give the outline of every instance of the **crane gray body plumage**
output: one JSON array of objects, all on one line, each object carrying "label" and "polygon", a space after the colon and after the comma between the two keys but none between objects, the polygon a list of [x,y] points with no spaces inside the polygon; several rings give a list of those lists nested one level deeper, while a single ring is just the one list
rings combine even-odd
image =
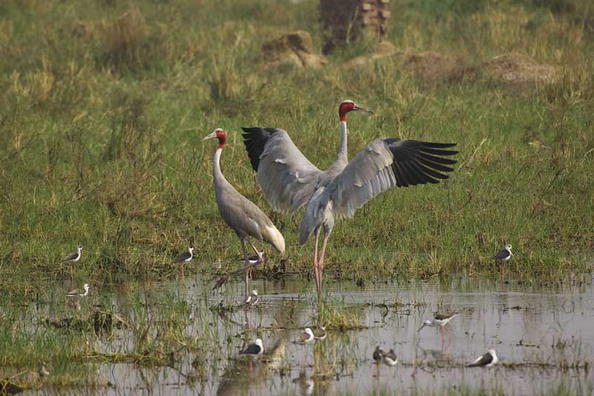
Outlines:
[{"label": "crane gray body plumage", "polygon": [[347,165],[346,131],[341,134],[341,141],[336,160],[325,170],[320,170],[307,159],[295,145],[286,131],[276,128],[267,128],[253,127],[243,129],[244,142],[253,168],[257,173],[257,180],[273,210],[281,212],[294,212],[309,202],[315,191],[331,182]]},{"label": "crane gray body plumage", "polygon": [[248,237],[252,237],[258,240],[270,243],[279,253],[283,254],[285,250],[285,245],[283,236],[276,228],[268,216],[264,213],[253,203],[237,191],[226,179],[222,173],[219,162],[220,160],[221,150],[216,150],[213,164],[213,180],[216,200],[220,215],[228,226],[236,233],[239,238],[244,239]]},{"label": "crane gray body plumage", "polygon": [[[245,287],[246,297],[248,296],[250,267],[245,244],[246,239],[259,258],[256,263],[261,262],[262,258],[258,250],[249,239],[249,237],[271,244],[279,253],[284,254],[285,250],[285,242],[283,236],[268,217],[257,206],[242,195],[228,182],[221,171],[220,158],[226,142],[226,132],[222,129],[218,128],[202,140],[216,138],[219,142],[215,151],[213,159],[213,180],[216,202],[221,216],[225,222],[236,234],[240,240],[245,266]],[[217,283],[215,288],[221,285],[220,281],[224,282],[226,278],[222,277]]]}]

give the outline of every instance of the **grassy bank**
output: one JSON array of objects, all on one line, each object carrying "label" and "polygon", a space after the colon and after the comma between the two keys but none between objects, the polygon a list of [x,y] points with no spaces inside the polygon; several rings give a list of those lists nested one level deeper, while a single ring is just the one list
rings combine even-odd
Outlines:
[{"label": "grassy bank", "polygon": [[[317,49],[321,46],[315,1],[291,2],[262,0],[141,2],[8,0],[0,5],[0,190],[0,287],[35,276],[54,276],[71,271],[58,260],[80,242],[85,246],[84,259],[73,268],[78,278],[103,277],[119,272],[137,275],[170,273],[170,259],[192,242],[205,271],[218,259],[234,267],[240,244],[218,217],[211,182],[211,145],[200,140],[215,127],[227,128],[232,138],[222,157],[223,171],[237,188],[271,215],[257,187],[238,131],[240,126],[277,126],[288,130],[301,150],[322,168],[334,158],[338,137],[336,105],[348,97],[376,111],[373,117],[356,114],[350,117],[352,156],[374,137],[387,136],[459,142],[459,163],[451,179],[441,185],[389,191],[372,201],[352,219],[336,227],[328,253],[327,269],[346,277],[391,274],[422,277],[455,272],[494,273],[490,257],[506,242],[513,243],[515,256],[508,269],[526,276],[553,276],[583,269],[594,243],[594,141],[592,110],[594,106],[594,18],[586,0],[471,2],[465,8],[451,2],[408,2],[393,10],[389,39],[397,48],[436,52],[456,59],[461,68],[450,75],[423,75],[391,57],[354,68],[341,67],[342,61],[367,52],[372,43],[360,43],[330,56],[327,66],[316,70],[292,68],[264,69],[259,47],[269,38],[295,29],[310,31]],[[482,68],[495,56],[513,51],[557,68],[557,79],[533,84],[500,82]],[[309,270],[311,247],[297,248],[296,230],[300,216],[272,215],[286,240],[292,270]]]}]

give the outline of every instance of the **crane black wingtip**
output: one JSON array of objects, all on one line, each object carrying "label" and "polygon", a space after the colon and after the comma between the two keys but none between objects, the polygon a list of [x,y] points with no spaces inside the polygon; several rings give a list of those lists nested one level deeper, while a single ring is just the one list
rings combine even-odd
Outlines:
[{"label": "crane black wingtip", "polygon": [[425,147],[436,148],[448,148],[453,147],[457,145],[457,143],[449,143],[429,142],[423,142],[423,143]]},{"label": "crane black wingtip", "polygon": [[272,133],[270,128],[254,127],[240,127],[244,131],[242,134],[244,140],[244,144],[254,170],[257,171],[259,165],[260,157],[264,150],[266,144]]}]

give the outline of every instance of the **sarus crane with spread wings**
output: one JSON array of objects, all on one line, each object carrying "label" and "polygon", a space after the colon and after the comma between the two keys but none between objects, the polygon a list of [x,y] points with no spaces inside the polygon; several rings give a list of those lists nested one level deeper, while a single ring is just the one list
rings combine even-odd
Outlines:
[{"label": "sarus crane with spread wings", "polygon": [[[372,141],[349,162],[347,158],[347,113],[364,109],[348,99],[339,105],[341,140],[336,160],[327,170],[320,170],[309,161],[294,144],[286,131],[281,129],[255,127],[243,129],[244,142],[253,168],[257,173],[257,179],[268,202],[275,211],[295,211],[305,205],[305,210],[299,228],[299,243],[305,244],[313,232],[315,237],[314,252],[314,273],[318,295],[321,293],[325,251],[329,237],[337,220],[352,217],[357,209],[382,192],[394,187],[406,187],[421,184],[436,183],[449,177],[444,173],[454,171],[451,167],[457,161],[447,158],[458,152],[449,149],[456,143],[436,143],[413,140],[402,140],[394,138],[379,138]],[[319,236],[323,229],[324,233],[321,251],[318,251]]]}]

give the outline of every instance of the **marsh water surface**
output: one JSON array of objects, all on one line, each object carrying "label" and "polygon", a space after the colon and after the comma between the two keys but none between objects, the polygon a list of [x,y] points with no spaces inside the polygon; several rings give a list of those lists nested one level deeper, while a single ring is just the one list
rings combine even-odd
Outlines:
[{"label": "marsh water surface", "polygon": [[[70,328],[61,329],[85,340],[81,350],[82,362],[95,387],[76,386],[67,390],[115,394],[150,392],[176,394],[195,392],[203,394],[308,394],[433,393],[487,390],[507,394],[540,394],[557,390],[583,394],[593,393],[591,358],[594,349],[594,292],[591,276],[561,285],[537,285],[473,280],[461,278],[447,282],[379,283],[359,287],[351,283],[328,283],[326,302],[320,306],[312,296],[312,283],[300,281],[253,281],[262,299],[253,309],[242,308],[243,284],[231,282],[218,291],[210,291],[212,284],[198,277],[161,283],[125,283],[115,286],[95,287],[91,295],[74,303],[65,297],[63,287],[51,285],[32,303],[19,308],[24,331],[63,323],[64,318],[84,318],[99,310],[112,312],[127,325],[113,327],[107,332]],[[314,326],[327,320],[328,335],[325,340],[304,346],[293,343],[305,326]],[[496,349],[502,364],[490,369],[464,367],[470,361],[490,348]],[[433,328],[417,329],[436,312],[460,312],[443,331]],[[371,355],[378,344],[385,350],[393,348],[400,360],[396,367],[375,364]],[[240,357],[239,350],[257,337],[264,339],[265,355],[257,360]],[[64,392],[49,384],[28,392]],[[53,372],[68,371],[70,366],[52,367],[51,358],[49,365]],[[5,313],[17,308],[9,303],[2,308]]]}]

